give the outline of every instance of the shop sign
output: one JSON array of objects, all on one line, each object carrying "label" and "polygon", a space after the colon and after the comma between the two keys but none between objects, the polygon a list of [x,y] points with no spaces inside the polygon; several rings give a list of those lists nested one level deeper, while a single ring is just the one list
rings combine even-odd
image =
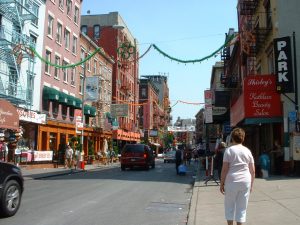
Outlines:
[{"label": "shop sign", "polygon": [[112,117],[116,117],[114,118],[121,117],[128,117],[129,113],[129,105],[127,104],[112,104],[111,107],[111,113]]},{"label": "shop sign", "polygon": [[244,96],[245,116],[246,118],[269,117],[275,117],[282,116],[282,110],[280,98],[280,94],[276,92],[276,76],[272,75],[257,75],[253,76],[249,76],[245,78],[244,83]]},{"label": "shop sign", "polygon": [[205,123],[211,123],[213,122],[213,118],[212,103],[212,91],[210,90],[206,90],[204,91],[205,105]]},{"label": "shop sign", "polygon": [[212,115],[222,115],[226,113],[227,112],[227,108],[225,107],[213,107],[212,110]]},{"label": "shop sign", "polygon": [[53,157],[53,151],[34,151],[34,161],[52,161]]},{"label": "shop sign", "polygon": [[25,109],[17,108],[17,111],[19,115],[19,120],[24,121],[40,124],[46,124],[46,114],[40,114],[34,111],[29,110],[27,111],[23,110]]},{"label": "shop sign", "polygon": [[85,84],[86,82],[85,92],[84,97],[86,101],[90,101],[94,102],[98,100],[99,98],[99,76],[94,76],[90,77],[86,77]]},{"label": "shop sign", "polygon": [[278,38],[273,41],[274,45],[275,65],[275,69],[277,76],[277,89],[281,92],[285,93],[289,93],[294,92],[293,71],[292,64],[291,47],[291,43],[290,38],[291,37],[287,36],[286,37]]},{"label": "shop sign", "polygon": [[0,128],[16,130],[20,129],[19,128],[19,119],[17,111],[15,107],[9,102],[3,99],[0,99]]}]

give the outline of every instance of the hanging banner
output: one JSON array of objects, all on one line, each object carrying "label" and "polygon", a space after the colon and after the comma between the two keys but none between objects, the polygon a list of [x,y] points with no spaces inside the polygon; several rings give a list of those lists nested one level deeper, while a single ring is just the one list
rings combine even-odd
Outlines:
[{"label": "hanging banner", "polygon": [[274,45],[275,67],[275,69],[277,77],[277,89],[279,92],[286,93],[290,93],[294,92],[293,71],[292,65],[291,44],[290,37],[288,36],[286,37],[278,38],[273,41]]},{"label": "hanging banner", "polygon": [[212,94],[213,94],[211,90],[206,90],[204,91],[205,105],[205,123],[212,123],[213,121],[213,115],[212,98]]},{"label": "hanging banner", "polygon": [[86,84],[85,89],[85,93],[84,97],[86,101],[90,101],[94,102],[98,100],[99,96],[99,78],[98,76],[95,76],[91,77],[86,77],[85,84]]}]

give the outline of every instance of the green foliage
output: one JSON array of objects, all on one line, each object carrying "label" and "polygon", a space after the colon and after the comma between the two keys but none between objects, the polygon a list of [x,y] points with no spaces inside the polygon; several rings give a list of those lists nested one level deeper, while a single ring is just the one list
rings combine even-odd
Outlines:
[{"label": "green foliage", "polygon": [[72,149],[76,151],[77,150],[81,152],[82,150],[82,146],[80,142],[80,137],[78,136],[73,136],[70,140],[69,138],[69,143]]}]

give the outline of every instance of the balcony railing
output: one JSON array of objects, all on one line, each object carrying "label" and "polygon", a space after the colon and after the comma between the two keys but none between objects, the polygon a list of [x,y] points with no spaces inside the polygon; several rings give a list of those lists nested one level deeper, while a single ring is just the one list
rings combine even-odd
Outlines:
[{"label": "balcony railing", "polygon": [[258,6],[259,0],[240,0],[239,8],[241,16],[242,15],[253,15],[255,12]]},{"label": "balcony railing", "polygon": [[1,25],[0,28],[0,44],[2,45],[5,43],[3,42],[14,44],[22,44],[35,48],[36,44],[31,40],[30,36],[29,36],[25,34],[21,34],[15,30],[11,29],[9,29],[3,25]]}]

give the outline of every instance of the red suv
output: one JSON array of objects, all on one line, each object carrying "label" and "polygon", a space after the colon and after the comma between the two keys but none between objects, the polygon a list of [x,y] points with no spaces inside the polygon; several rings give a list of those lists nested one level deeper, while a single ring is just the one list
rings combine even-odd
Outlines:
[{"label": "red suv", "polygon": [[142,144],[126,144],[123,148],[121,152],[121,169],[124,170],[127,168],[140,167],[142,167],[148,170],[151,165],[151,168],[155,168],[155,157],[152,150],[151,149],[148,145]]}]

